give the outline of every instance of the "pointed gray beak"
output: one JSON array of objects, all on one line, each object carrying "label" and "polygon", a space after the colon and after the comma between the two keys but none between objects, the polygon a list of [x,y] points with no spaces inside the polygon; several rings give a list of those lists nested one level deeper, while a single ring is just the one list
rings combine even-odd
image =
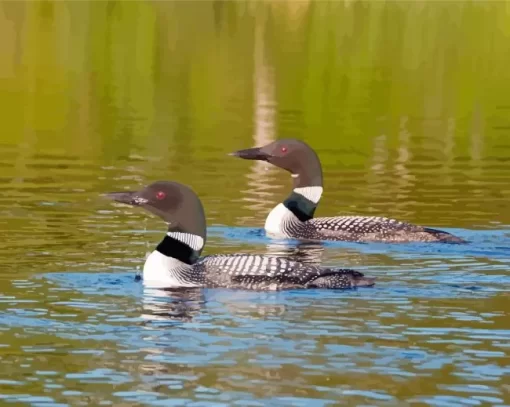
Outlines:
[{"label": "pointed gray beak", "polygon": [[230,153],[229,155],[237,157],[244,159],[253,160],[260,160],[267,161],[267,160],[270,156],[266,153],[261,150],[261,148],[255,147],[257,148],[252,148],[248,149],[240,150]]},{"label": "pointed gray beak", "polygon": [[102,196],[107,197],[117,202],[126,204],[134,206],[138,206],[146,204],[148,200],[139,196],[138,192],[132,191],[127,191],[123,192],[116,192],[108,193]]}]

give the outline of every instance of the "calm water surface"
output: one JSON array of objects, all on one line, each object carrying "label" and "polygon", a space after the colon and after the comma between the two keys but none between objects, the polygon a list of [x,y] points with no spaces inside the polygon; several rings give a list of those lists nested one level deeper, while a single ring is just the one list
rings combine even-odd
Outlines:
[{"label": "calm water surface", "polygon": [[[506,3],[276,2],[0,2],[0,106],[2,113],[0,159],[0,402],[35,406],[94,405],[235,406],[418,405],[445,406],[510,405],[510,74],[509,9]],[[133,278],[162,235],[163,223],[138,209],[113,205],[99,195],[105,192],[138,188],[161,178],[190,184],[204,201],[209,224],[206,254],[242,252],[289,256],[306,262],[355,268],[378,278],[376,288],[351,291],[295,291],[264,293],[223,290],[146,291]],[[351,214],[384,215],[451,231],[470,241],[468,245],[305,244],[267,239],[262,228],[267,213],[289,193],[290,177],[279,169],[226,156],[228,152],[265,143],[285,135],[303,138],[318,149],[325,172],[325,193],[317,215]]]}]

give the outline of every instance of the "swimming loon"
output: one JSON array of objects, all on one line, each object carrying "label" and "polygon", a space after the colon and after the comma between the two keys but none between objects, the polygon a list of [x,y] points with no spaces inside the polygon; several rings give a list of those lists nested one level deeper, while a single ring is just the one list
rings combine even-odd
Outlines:
[{"label": "swimming loon", "polygon": [[345,216],[314,218],[314,213],[321,197],[323,190],[322,170],[320,161],[315,151],[305,142],[294,139],[281,139],[264,146],[236,151],[229,154],[244,159],[266,161],[291,173],[293,180],[293,190],[286,200],[275,207],[268,216],[265,223],[265,228],[268,233],[274,235],[301,239],[370,242],[409,242],[413,241],[432,242],[466,243],[462,239],[443,231],[415,225],[384,217],[362,216]]},{"label": "swimming loon", "polygon": [[137,192],[116,192],[105,195],[118,202],[135,206],[140,206],[163,219],[168,225],[167,234],[146,260],[143,271],[143,285],[155,288],[192,287],[220,287],[265,290],[276,290],[292,288],[353,288],[359,286],[370,286],[374,284],[374,278],[365,277],[361,272],[347,269],[325,268],[271,256],[241,254],[225,255],[212,255],[199,258],[206,241],[206,221],[203,206],[197,195],[188,187],[176,182],[158,181]]}]

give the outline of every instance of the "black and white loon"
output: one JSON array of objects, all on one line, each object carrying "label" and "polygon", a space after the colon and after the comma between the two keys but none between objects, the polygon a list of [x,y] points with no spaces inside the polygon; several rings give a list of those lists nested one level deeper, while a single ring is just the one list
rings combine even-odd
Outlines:
[{"label": "black and white loon", "polygon": [[175,182],[158,181],[137,192],[120,192],[110,193],[106,196],[118,202],[135,206],[140,206],[163,219],[168,225],[167,234],[146,260],[143,271],[143,281],[145,286],[156,288],[187,287],[220,287],[265,290],[277,290],[293,288],[353,288],[359,286],[370,286],[374,284],[374,278],[365,277],[361,272],[347,269],[325,268],[271,256],[241,254],[225,255],[212,255],[199,258],[206,241],[206,221],[203,206],[197,195],[188,187]]},{"label": "black and white loon", "polygon": [[321,163],[315,151],[304,142],[294,139],[282,139],[261,147],[240,150],[229,154],[244,159],[266,161],[291,173],[294,186],[293,190],[286,200],[275,207],[268,216],[265,223],[265,229],[269,234],[286,237],[311,240],[325,240],[371,242],[435,242],[466,243],[462,239],[443,231],[415,225],[384,217],[352,216],[343,216],[314,218],[314,213],[321,197],[323,190],[323,183]]}]

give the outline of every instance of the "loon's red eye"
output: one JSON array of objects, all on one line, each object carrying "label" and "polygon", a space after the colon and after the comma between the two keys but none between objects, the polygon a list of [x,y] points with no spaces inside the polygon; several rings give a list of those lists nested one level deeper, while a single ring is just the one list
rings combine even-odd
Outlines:
[{"label": "loon's red eye", "polygon": [[281,146],[281,151],[282,153],[286,153],[287,151],[287,147],[283,146],[282,148]]},{"label": "loon's red eye", "polygon": [[165,198],[166,196],[166,195],[163,191],[159,191],[158,193],[157,191],[156,198],[159,200],[161,200]]}]

